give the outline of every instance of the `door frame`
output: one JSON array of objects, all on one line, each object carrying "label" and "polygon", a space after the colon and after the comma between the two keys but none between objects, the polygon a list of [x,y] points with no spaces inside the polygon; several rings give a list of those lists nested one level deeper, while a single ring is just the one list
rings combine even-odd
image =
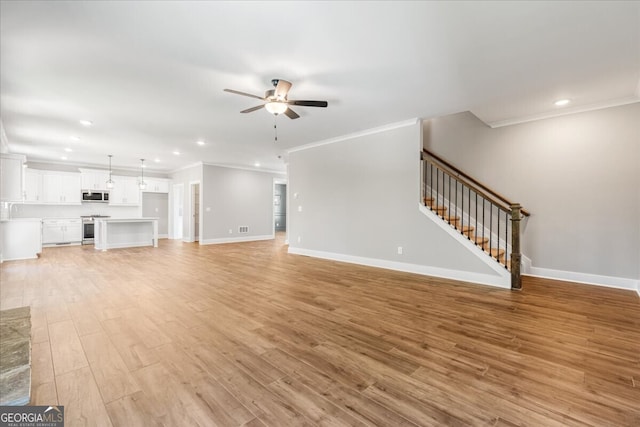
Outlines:
[{"label": "door frame", "polygon": [[195,229],[195,217],[193,213],[195,206],[195,202],[194,195],[195,187],[198,186],[198,203],[200,207],[198,218],[198,223],[199,227],[198,232],[198,242],[202,241],[201,240],[202,232],[202,190],[201,183],[198,179],[198,181],[189,181],[189,202],[188,206],[189,216],[189,222],[188,239],[185,241],[192,242],[196,242]]},{"label": "door frame", "polygon": [[285,212],[286,216],[285,235],[285,244],[288,244],[289,228],[289,189],[288,178],[279,178],[273,177],[272,194],[272,218],[271,216],[272,231],[274,238],[276,233],[275,226],[275,202],[276,185],[280,184],[286,186],[286,201]]},{"label": "door frame", "polygon": [[[178,239],[182,240],[184,236],[184,203],[185,199],[184,194],[184,183],[177,184],[172,184],[171,200],[171,204],[172,208],[170,213],[171,217],[171,233],[172,239]],[[181,196],[181,203],[176,199],[176,194],[179,189]],[[181,232],[179,234],[177,226],[178,224],[178,217],[182,218],[181,219],[179,228]],[[182,215],[177,215],[177,211],[182,210]]]}]

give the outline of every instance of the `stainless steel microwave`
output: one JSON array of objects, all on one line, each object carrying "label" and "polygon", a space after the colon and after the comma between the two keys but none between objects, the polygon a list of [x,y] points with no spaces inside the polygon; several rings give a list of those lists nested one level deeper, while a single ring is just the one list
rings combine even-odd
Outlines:
[{"label": "stainless steel microwave", "polygon": [[109,192],[103,192],[99,191],[95,192],[87,191],[82,191],[82,202],[104,203],[108,203],[109,199]]}]

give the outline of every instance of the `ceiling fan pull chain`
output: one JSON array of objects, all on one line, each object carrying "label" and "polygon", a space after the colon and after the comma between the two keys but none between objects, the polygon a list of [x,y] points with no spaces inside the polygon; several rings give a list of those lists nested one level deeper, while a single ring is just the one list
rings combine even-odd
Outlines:
[{"label": "ceiling fan pull chain", "polygon": [[278,139],[277,134],[277,115],[278,114],[274,115],[274,126],[275,138],[274,142],[277,143]]}]

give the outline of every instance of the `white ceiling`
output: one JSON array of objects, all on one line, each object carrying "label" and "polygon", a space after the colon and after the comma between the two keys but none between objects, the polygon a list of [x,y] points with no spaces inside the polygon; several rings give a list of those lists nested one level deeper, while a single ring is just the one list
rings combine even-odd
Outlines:
[{"label": "white ceiling", "polygon": [[[285,170],[284,159],[278,158],[286,149],[412,118],[426,118],[469,110],[490,125],[497,126],[562,113],[632,102],[640,99],[640,2],[336,2],[257,2],[81,1],[18,2],[2,1],[0,12],[1,115],[12,152],[25,153],[32,160],[61,161],[105,166],[110,153],[116,168],[136,168],[140,158],[150,159],[149,169],[168,171],[199,162],[253,167],[256,161],[269,170]],[[294,83],[288,98],[328,100],[329,108],[295,107],[301,119],[277,118],[279,143],[274,143],[274,117],[263,110],[241,115],[238,111],[257,105],[261,101],[223,92],[224,87],[261,95],[271,86],[271,78],[283,78]],[[571,98],[572,104],[560,109],[552,104],[558,98]],[[95,124],[85,129],[78,120],[89,119]]]}]

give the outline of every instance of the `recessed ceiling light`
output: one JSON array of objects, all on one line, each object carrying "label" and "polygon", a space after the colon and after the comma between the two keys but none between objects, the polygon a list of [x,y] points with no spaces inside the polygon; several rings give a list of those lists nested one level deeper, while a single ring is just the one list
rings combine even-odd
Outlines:
[{"label": "recessed ceiling light", "polygon": [[254,165],[256,167],[260,167],[260,163],[259,162],[255,162]]},{"label": "recessed ceiling light", "polygon": [[142,163],[141,168],[145,168],[148,166],[144,164],[143,165]]},{"label": "recessed ceiling light", "polygon": [[92,125],[93,124],[92,121],[86,120],[81,120],[78,122],[84,126],[88,127]]},{"label": "recessed ceiling light", "polygon": [[76,136],[71,136],[70,139],[74,141],[80,141],[81,139],[80,137]]},{"label": "recessed ceiling light", "polygon": [[559,106],[565,106],[569,104],[570,102],[570,100],[568,99],[561,99],[554,102],[554,105]]},{"label": "recessed ceiling light", "polygon": [[201,146],[205,145],[205,142],[201,140],[197,141],[196,143]]},{"label": "recessed ceiling light", "polygon": [[67,147],[67,148],[64,149],[65,152],[70,152],[74,151],[72,149]]},{"label": "recessed ceiling light", "polygon": [[160,161],[160,159],[159,158],[155,158],[154,161],[154,162],[159,163]]},{"label": "recessed ceiling light", "polygon": [[180,152],[176,150],[177,151],[173,151],[173,154],[176,155],[180,155],[181,153]]},{"label": "recessed ceiling light", "polygon": [[61,160],[67,160],[68,159],[67,156],[61,156]]}]

